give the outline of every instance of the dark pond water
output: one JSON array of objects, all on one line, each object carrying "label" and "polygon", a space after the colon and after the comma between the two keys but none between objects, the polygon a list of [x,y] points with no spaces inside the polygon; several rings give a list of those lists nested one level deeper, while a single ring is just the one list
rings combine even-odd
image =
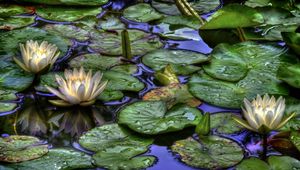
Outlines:
[{"label": "dark pond water", "polygon": [[[141,63],[140,58],[136,57],[131,61],[138,65],[138,72],[133,75],[146,84],[146,88],[137,94],[132,94],[128,93],[122,100],[105,103],[98,103],[94,106],[90,108],[85,108],[59,109],[47,103],[43,93],[39,93],[33,90],[29,90],[19,95],[20,99],[19,107],[15,111],[7,113],[1,113],[0,122],[0,133],[4,136],[15,134],[25,134],[38,136],[48,142],[53,148],[62,146],[67,147],[71,147],[89,153],[89,152],[80,147],[77,141],[79,135],[93,127],[114,122],[116,117],[116,113],[125,105],[138,100],[147,92],[157,86],[153,82],[153,71]],[[168,147],[175,141],[193,135],[194,128],[188,128],[180,132],[172,133],[165,135],[157,136],[155,142],[150,149],[145,155],[153,155],[158,158],[156,164],[148,169],[153,170],[161,170],[166,169],[179,170],[186,170],[195,169],[181,162],[178,155],[174,155]],[[242,133],[231,135],[224,135],[224,137],[232,139],[240,144],[244,148],[246,157],[251,156],[257,156],[262,149],[260,145],[261,139],[258,135],[247,131],[240,132]],[[179,41],[169,40],[164,42],[165,48],[176,49],[185,49],[195,51],[206,54],[210,53],[212,49],[203,41]],[[85,46],[89,43],[87,42],[78,42],[74,41],[73,49],[62,59],[62,63],[71,56],[73,57],[83,53],[88,53],[93,51]],[[142,30],[146,32],[154,31],[152,32],[160,32],[154,25],[134,23],[122,18],[122,21],[126,24],[128,28],[133,28]],[[198,107],[204,112],[218,113],[219,112],[230,112],[239,113],[241,110],[232,110],[212,106],[205,103]],[[105,8],[110,8],[115,10],[119,10],[136,2],[129,0],[115,0],[106,5]],[[33,26],[38,27],[48,22],[39,17]],[[180,79],[181,83],[186,83],[188,78],[183,76]],[[270,148],[268,154],[279,154]],[[56,123],[59,127],[49,126],[49,122]],[[63,67],[56,67],[55,70],[63,70]],[[198,32],[194,31],[194,35],[199,36]],[[205,18],[211,14],[206,14]]]}]

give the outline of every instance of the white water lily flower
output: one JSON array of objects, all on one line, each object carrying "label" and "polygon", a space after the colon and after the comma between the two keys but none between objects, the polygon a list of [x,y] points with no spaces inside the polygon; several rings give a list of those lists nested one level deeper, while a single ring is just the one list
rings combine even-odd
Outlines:
[{"label": "white water lily flower", "polygon": [[20,48],[22,57],[22,62],[16,58],[15,57],[13,58],[16,63],[23,69],[28,72],[34,73],[38,73],[46,69],[47,69],[51,68],[57,59],[60,53],[61,52],[57,52],[57,46],[49,43],[47,41],[43,41],[40,45],[37,41],[29,40],[29,42],[28,40],[24,46],[24,44],[20,44]]},{"label": "white water lily flower", "polygon": [[285,99],[281,96],[277,101],[273,95],[270,99],[269,94],[265,94],[262,99],[261,96],[257,95],[257,98],[250,102],[246,99],[244,99],[244,107],[242,108],[244,117],[246,118],[247,122],[237,117],[234,117],[235,120],[246,128],[250,130],[262,133],[265,133],[271,130],[275,130],[280,128],[288,122],[295,114],[295,113],[292,114],[287,117],[284,118],[285,104]]},{"label": "white water lily flower", "polygon": [[56,81],[59,85],[58,90],[55,89],[47,86],[47,89],[58,97],[62,99],[63,100],[48,100],[53,104],[59,106],[67,106],[76,105],[87,106],[92,104],[95,102],[96,98],[105,88],[107,84],[107,81],[101,83],[102,75],[104,75],[99,72],[96,72],[92,77],[92,73],[91,69],[87,74],[82,67],[78,71],[75,67],[73,71],[71,70],[65,70],[64,74],[65,78],[65,79],[59,75],[55,75],[56,79]]}]

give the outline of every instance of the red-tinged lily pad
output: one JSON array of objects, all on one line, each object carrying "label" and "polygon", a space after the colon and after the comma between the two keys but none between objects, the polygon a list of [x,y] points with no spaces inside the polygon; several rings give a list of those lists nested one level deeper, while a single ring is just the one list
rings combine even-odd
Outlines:
[{"label": "red-tinged lily pad", "polygon": [[184,103],[192,107],[196,107],[200,105],[201,103],[201,101],[192,96],[188,90],[187,85],[177,84],[170,84],[170,85],[163,87],[159,87],[161,88],[154,89],[147,93],[143,96],[143,100],[148,101],[157,101],[161,100],[166,102],[168,106],[169,107],[170,107],[178,103]]},{"label": "red-tinged lily pad", "polygon": [[22,136],[12,135],[12,136],[0,138],[0,161],[7,162],[21,162],[30,160],[35,159],[41,157],[47,153],[48,151],[48,145],[45,144],[37,138],[30,136]]}]

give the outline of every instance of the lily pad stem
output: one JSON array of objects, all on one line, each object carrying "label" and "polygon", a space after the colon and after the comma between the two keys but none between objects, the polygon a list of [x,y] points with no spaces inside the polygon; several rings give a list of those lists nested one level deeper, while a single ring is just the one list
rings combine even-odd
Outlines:
[{"label": "lily pad stem", "polygon": [[238,27],[237,30],[238,31],[238,35],[240,39],[241,42],[245,42],[246,40],[244,30],[240,27]]},{"label": "lily pad stem", "polygon": [[266,160],[267,158],[267,152],[268,148],[267,150],[268,145],[267,140],[268,136],[267,133],[263,133],[262,136],[263,144],[262,142],[263,147],[262,145],[263,149],[263,151],[261,157],[262,160]]}]

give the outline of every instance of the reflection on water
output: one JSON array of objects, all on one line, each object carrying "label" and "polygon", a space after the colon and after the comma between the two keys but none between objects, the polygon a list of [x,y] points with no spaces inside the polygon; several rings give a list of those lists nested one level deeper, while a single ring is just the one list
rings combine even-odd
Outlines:
[{"label": "reflection on water", "polygon": [[14,113],[4,117],[0,117],[1,127],[1,133],[14,134],[25,134],[29,135],[38,136],[50,140],[55,140],[56,137],[64,136],[68,138],[75,138],[79,137],[82,133],[96,126],[100,126],[107,123],[111,123],[113,120],[113,111],[111,107],[101,105],[97,105],[89,107],[74,107],[70,108],[58,109],[48,104],[46,100],[42,97],[38,97],[34,99],[30,98],[26,99],[22,109]]}]

